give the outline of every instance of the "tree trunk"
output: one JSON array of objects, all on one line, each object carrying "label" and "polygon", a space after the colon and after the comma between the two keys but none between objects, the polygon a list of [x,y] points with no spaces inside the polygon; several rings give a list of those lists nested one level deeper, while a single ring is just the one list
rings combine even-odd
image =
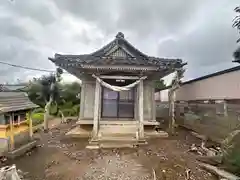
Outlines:
[{"label": "tree trunk", "polygon": [[62,111],[60,109],[58,110],[61,115],[61,122],[64,123],[66,122],[65,117]]},{"label": "tree trunk", "polygon": [[47,132],[48,130],[48,121],[50,109],[50,108],[53,100],[52,95],[49,100],[46,104],[45,106],[44,119],[44,131]]},{"label": "tree trunk", "polygon": [[169,106],[169,133],[173,135],[175,132],[175,121],[176,123],[175,116],[175,90],[171,90],[173,89],[169,90],[172,91],[168,94],[170,94],[169,97],[169,103],[170,101]]},{"label": "tree trunk", "polygon": [[200,166],[201,167],[207,170],[213,174],[214,174],[220,177],[220,178],[224,178],[228,180],[239,180],[240,178],[240,177],[238,177],[230,173],[220,169],[214,166],[207,164],[201,163]]}]

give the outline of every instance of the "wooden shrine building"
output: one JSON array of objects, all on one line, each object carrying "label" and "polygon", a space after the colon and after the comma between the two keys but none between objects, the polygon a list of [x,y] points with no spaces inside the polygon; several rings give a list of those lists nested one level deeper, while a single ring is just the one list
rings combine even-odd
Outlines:
[{"label": "wooden shrine building", "polygon": [[[156,118],[156,114],[154,96],[154,80],[158,80],[163,77],[173,72],[184,65],[180,59],[168,59],[149,56],[140,51],[133,46],[124,38],[124,34],[119,31],[114,40],[109,43],[102,48],[90,54],[76,55],[65,55],[57,54],[52,58],[48,58],[57,66],[64,69],[82,80],[82,87],[80,103],[80,112],[78,124],[81,128],[88,127],[92,141],[96,141],[100,140],[104,137],[104,133],[107,134],[107,129],[113,133],[129,133],[138,141],[144,140],[145,136],[144,132],[145,126],[152,125],[157,125]],[[126,130],[128,126],[129,130]]]}]

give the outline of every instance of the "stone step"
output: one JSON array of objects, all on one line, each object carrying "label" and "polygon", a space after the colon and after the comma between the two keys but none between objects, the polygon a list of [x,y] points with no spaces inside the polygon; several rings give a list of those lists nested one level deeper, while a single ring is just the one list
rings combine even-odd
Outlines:
[{"label": "stone step", "polygon": [[120,143],[125,142],[137,142],[137,139],[133,137],[102,137],[98,139],[98,141],[103,142],[122,142]]},{"label": "stone step", "polygon": [[134,126],[130,127],[132,126],[100,126],[99,131],[102,132],[108,132],[119,133],[136,132],[138,129],[138,127]]},{"label": "stone step", "polygon": [[99,147],[102,148],[108,149],[119,148],[134,148],[135,146],[135,144],[133,143],[118,143],[112,142],[110,143],[100,143]]},{"label": "stone step", "polygon": [[103,137],[135,137],[136,138],[137,137],[136,132],[121,133],[117,133],[105,132],[99,132],[99,136],[100,138]]}]

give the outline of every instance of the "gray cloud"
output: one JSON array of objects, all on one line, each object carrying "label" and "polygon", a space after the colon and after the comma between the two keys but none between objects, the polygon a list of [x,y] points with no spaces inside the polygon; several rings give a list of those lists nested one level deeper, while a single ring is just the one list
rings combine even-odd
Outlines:
[{"label": "gray cloud", "polygon": [[196,12],[202,3],[200,3],[204,1],[192,0],[186,0],[164,1],[158,1],[154,0],[144,1],[133,0],[133,1],[124,0],[120,2],[119,11],[121,14],[117,22],[118,26],[128,30],[137,32],[141,36],[154,34],[156,36],[161,36],[163,37],[169,34],[174,33],[181,31],[184,27],[188,25],[189,21],[194,17]]},{"label": "gray cloud", "polygon": [[0,21],[0,36],[3,37],[7,37],[5,36],[19,38],[25,40],[29,40],[33,39],[28,33],[24,27],[22,26],[17,22],[16,22],[14,18],[10,17],[5,17],[7,18],[1,18]]},{"label": "gray cloud", "polygon": [[148,1],[130,0],[132,1],[124,0],[114,0],[110,1],[106,0],[98,1],[91,0],[85,1],[67,0],[69,1],[61,0],[54,0],[56,4],[61,10],[70,14],[77,17],[96,24],[105,34],[111,33],[115,33],[120,30],[123,31],[130,31],[140,36],[147,35],[154,33],[160,34],[161,36],[181,30],[192,18],[194,18],[195,13],[202,4],[205,4],[197,0],[187,0],[165,1],[150,0]]},{"label": "gray cloud", "polygon": [[22,1],[16,0],[3,0],[5,1],[1,1],[0,6],[6,10],[6,11],[10,12],[17,17],[21,16],[23,17],[30,18],[35,21],[40,23],[43,25],[45,25],[53,23],[56,19],[56,18],[53,12],[54,12],[51,8],[53,7],[50,0],[48,3],[48,1],[28,0],[20,0]]},{"label": "gray cloud", "polygon": [[[186,78],[192,78],[233,66],[232,59],[232,53],[236,46],[237,33],[231,26],[232,20],[234,16],[234,7],[239,5],[238,0],[214,0],[210,1],[206,0],[173,0],[167,1],[151,0],[147,1],[141,0],[103,0],[99,1],[91,0],[9,0],[2,0],[0,3],[0,53],[2,61],[28,66],[36,68],[54,69],[54,65],[47,60],[47,56],[51,56],[56,52],[80,54],[78,53],[88,53],[99,48],[113,38],[118,31],[123,31],[126,37],[139,49],[148,54],[163,57],[178,57],[182,58],[189,63]],[[40,74],[30,71],[5,66],[0,68],[0,82],[13,80],[18,78],[25,79]]]},{"label": "gray cloud", "polygon": [[215,10],[207,14],[208,10],[203,9],[203,13],[207,13],[201,17],[204,19],[197,19],[202,22],[196,22],[194,30],[184,35],[178,35],[174,37],[168,39],[160,43],[158,50],[158,54],[170,57],[173,55],[181,58],[188,62],[187,77],[195,78],[200,76],[235,66],[236,64],[232,63],[232,55],[236,45],[237,34],[231,25],[234,14],[231,17],[231,12],[235,4],[228,5],[230,7],[227,11],[223,11],[225,3],[220,4],[223,9]]}]

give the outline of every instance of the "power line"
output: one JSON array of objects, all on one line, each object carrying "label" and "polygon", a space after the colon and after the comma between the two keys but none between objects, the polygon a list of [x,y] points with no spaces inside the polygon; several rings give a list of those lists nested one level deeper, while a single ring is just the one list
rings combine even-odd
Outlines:
[{"label": "power line", "polygon": [[1,61],[0,60],[0,64],[3,64],[18,68],[26,69],[35,71],[48,72],[53,73],[57,71],[49,70],[41,69],[37,68],[33,68],[25,66],[13,64]]}]

